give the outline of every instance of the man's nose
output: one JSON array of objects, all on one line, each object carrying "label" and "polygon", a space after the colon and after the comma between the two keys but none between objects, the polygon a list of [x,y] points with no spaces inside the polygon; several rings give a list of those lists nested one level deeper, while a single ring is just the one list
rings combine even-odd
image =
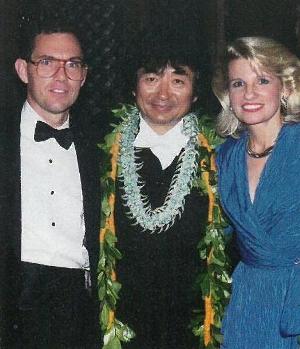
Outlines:
[{"label": "man's nose", "polygon": [[169,88],[169,82],[167,80],[163,79],[162,78],[161,84],[160,82],[158,94],[160,99],[165,100],[169,98],[170,91]]},{"label": "man's nose", "polygon": [[55,79],[60,80],[67,80],[68,78],[67,74],[66,73],[65,66],[64,62],[60,62],[60,65],[57,70],[54,76],[55,76]]}]

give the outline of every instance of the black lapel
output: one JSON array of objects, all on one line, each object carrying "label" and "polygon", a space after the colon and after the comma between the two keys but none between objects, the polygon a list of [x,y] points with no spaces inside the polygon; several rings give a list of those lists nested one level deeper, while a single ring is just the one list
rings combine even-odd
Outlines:
[{"label": "black lapel", "polygon": [[18,104],[14,101],[5,105],[5,116],[1,130],[1,141],[0,154],[2,169],[1,167],[0,193],[0,217],[1,221],[0,230],[0,276],[4,283],[1,287],[0,298],[0,303],[3,303],[4,318],[6,319],[7,326],[12,326],[15,322],[17,317],[16,312],[21,283],[20,282],[21,272],[20,274],[21,250],[21,198],[20,167],[20,119],[22,104]]},{"label": "black lapel", "polygon": [[98,151],[96,146],[82,129],[72,124],[72,130],[74,134],[74,140],[77,156],[82,188],[84,214],[86,231],[85,242],[89,253],[92,275],[93,280],[95,283],[95,279],[99,250],[99,238],[100,216],[100,191]]},{"label": "black lapel", "polygon": [[20,120],[23,103],[9,110],[8,115],[6,134],[7,136],[7,155],[6,159],[7,163],[6,170],[7,168],[7,190],[9,207],[10,231],[10,239],[14,253],[17,259],[20,260],[21,256],[21,170],[20,147]]}]

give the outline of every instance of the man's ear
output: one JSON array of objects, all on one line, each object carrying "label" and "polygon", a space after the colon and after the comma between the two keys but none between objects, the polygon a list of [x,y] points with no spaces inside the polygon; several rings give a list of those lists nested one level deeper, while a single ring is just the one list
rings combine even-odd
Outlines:
[{"label": "man's ear", "polygon": [[22,81],[26,84],[28,83],[28,77],[27,64],[28,64],[25,60],[18,58],[15,63],[15,69],[17,73],[17,74]]},{"label": "man's ear", "polygon": [[85,83],[87,76],[88,70],[85,70],[85,73],[84,78],[81,82],[80,87],[82,87]]},{"label": "man's ear", "polygon": [[81,88],[84,84],[86,80],[86,76],[81,82],[80,86]]}]

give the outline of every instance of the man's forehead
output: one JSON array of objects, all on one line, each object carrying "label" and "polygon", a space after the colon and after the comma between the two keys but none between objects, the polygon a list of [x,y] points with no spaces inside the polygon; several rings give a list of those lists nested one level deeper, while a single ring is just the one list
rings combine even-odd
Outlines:
[{"label": "man's forehead", "polygon": [[67,42],[81,51],[81,46],[79,41],[75,34],[70,32],[63,32],[45,33],[43,32],[36,35],[33,41],[33,48],[35,48],[41,46],[46,47],[50,44],[55,44],[58,46],[61,41],[63,41],[63,45]]}]

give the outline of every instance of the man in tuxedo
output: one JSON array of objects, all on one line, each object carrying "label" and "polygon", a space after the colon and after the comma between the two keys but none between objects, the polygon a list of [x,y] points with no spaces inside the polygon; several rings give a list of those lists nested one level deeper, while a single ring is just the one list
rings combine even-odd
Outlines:
[{"label": "man in tuxedo", "polygon": [[1,155],[5,170],[1,176],[1,216],[3,220],[1,231],[1,282],[1,348],[93,348],[99,346],[98,309],[96,286],[96,272],[99,249],[98,236],[99,202],[96,148],[85,134],[82,121],[83,112],[78,119],[70,110],[76,100],[87,76],[87,69],[78,37],[72,29],[57,24],[45,23],[41,26],[36,23],[26,31],[27,39],[22,41],[23,49],[15,63],[16,74],[27,87],[27,99],[21,105],[7,106],[4,125],[2,131],[5,149]]}]

